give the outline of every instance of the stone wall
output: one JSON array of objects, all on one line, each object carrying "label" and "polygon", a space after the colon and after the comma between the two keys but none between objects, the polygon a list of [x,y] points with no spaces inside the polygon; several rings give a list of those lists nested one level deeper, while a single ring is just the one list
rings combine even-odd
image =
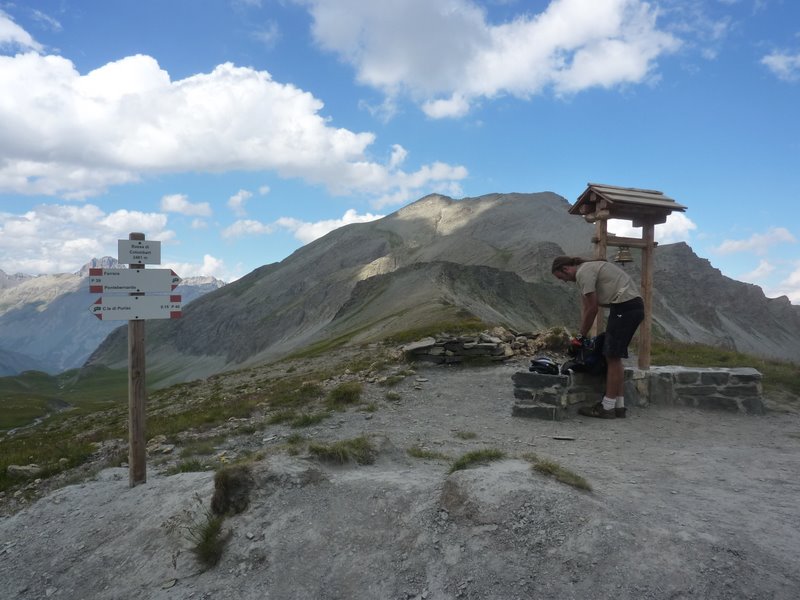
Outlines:
[{"label": "stone wall", "polygon": [[[752,368],[695,368],[664,366],[644,370],[625,368],[625,399],[627,406],[645,407],[649,405],[687,406],[700,409],[717,410],[761,415],[765,412],[760,372]],[[529,372],[517,372],[512,376],[515,401],[511,411],[514,416],[529,417],[559,420],[578,413],[578,407],[599,401],[603,397],[605,381],[603,377],[571,372],[565,375],[547,375]]]}]

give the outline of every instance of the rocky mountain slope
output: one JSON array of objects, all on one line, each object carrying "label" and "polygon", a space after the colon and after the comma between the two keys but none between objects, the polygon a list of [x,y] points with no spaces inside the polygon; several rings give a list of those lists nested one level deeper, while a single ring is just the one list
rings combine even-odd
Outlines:
[{"label": "rocky mountain slope", "polygon": [[[341,228],[303,247],[279,263],[267,265],[192,304],[180,320],[148,323],[148,368],[174,374],[164,382],[187,380],[234,368],[279,358],[314,343],[333,340],[368,341],[419,326],[471,316],[525,330],[552,324],[575,325],[578,312],[575,289],[553,279],[548,270],[553,257],[560,254],[591,255],[592,226],[566,212],[570,203],[554,193],[496,194],[456,201],[440,195],[430,195],[380,220]],[[776,357],[800,356],[800,309],[785,299],[768,300],[757,287],[728,279],[683,243],[656,248],[654,322],[655,334],[687,341],[699,341]],[[87,363],[119,367],[126,365],[126,335],[118,331],[105,340]]]},{"label": "rocky mountain slope", "polygon": [[[800,416],[796,413],[747,416],[677,407],[630,408],[628,418],[609,421],[580,417],[560,422],[512,417],[512,374],[528,365],[511,361],[484,367],[392,365],[384,374],[403,378],[393,388],[365,380],[361,402],[316,425],[297,430],[260,412],[150,444],[148,482],[130,489],[127,468],[106,469],[90,480],[59,489],[14,514],[4,515],[0,497],[0,596],[13,600],[37,598],[188,600],[343,600],[540,600],[796,599],[800,581],[795,559],[800,549],[800,514],[797,508]],[[173,467],[201,444],[215,449],[197,458],[217,464],[244,461],[253,477],[247,508],[223,520],[221,537],[226,540],[218,565],[205,569],[192,553],[198,545],[189,528],[204,524],[215,491],[214,472],[181,472]],[[186,384],[169,403],[152,402],[154,411],[212,394],[222,397],[255,395],[263,382],[286,374],[289,364],[281,363]],[[327,462],[309,449],[356,439],[367,439],[374,450],[365,461]],[[456,459],[489,449],[501,460],[478,462],[468,469],[451,471]],[[564,484],[551,475],[557,467],[585,478],[592,491]],[[325,386],[340,384],[343,368]]]},{"label": "rocky mountain slope", "polygon": [[[95,267],[110,268],[118,266],[116,260],[110,257],[90,260],[78,273],[37,276],[1,276],[0,280],[5,282],[0,288],[0,375],[11,375],[32,369],[55,373],[81,366],[107,335],[120,326],[120,322],[98,320],[89,313],[89,306],[96,297],[88,292],[88,270]],[[186,278],[174,292],[182,294],[184,304],[224,285],[221,281],[211,278]]]}]

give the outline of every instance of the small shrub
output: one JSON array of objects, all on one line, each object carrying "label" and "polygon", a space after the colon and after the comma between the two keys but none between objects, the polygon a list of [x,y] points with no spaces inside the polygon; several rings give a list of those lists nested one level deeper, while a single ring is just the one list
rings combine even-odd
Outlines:
[{"label": "small shrub", "polygon": [[343,464],[352,461],[362,465],[371,464],[374,462],[376,451],[374,447],[364,435],[350,440],[344,440],[329,444],[324,444],[314,443],[309,446],[309,452],[316,456],[322,460],[339,464]]},{"label": "small shrub", "polygon": [[267,424],[279,424],[283,423],[290,422],[297,418],[298,416],[297,412],[293,410],[281,410],[271,415],[267,420]]},{"label": "small shrub", "polygon": [[467,431],[456,431],[454,435],[458,438],[464,440],[469,440],[474,439],[478,437],[476,433]]},{"label": "small shrub", "polygon": [[211,509],[215,515],[234,515],[243,512],[249,504],[250,492],[254,484],[253,476],[249,468],[244,465],[233,465],[221,468],[214,476],[214,492],[211,502]]},{"label": "small shrub", "polygon": [[355,381],[343,383],[332,389],[329,393],[328,398],[328,402],[331,407],[338,408],[359,402],[363,389],[362,383]]},{"label": "small shrub", "polygon": [[386,393],[385,398],[390,401],[399,401],[402,397],[399,393],[392,391],[390,391]]},{"label": "small shrub", "polygon": [[503,452],[496,449],[485,449],[468,452],[454,462],[450,470],[451,473],[460,470],[466,469],[478,464],[485,464],[489,462],[503,459],[507,455]]},{"label": "small shrub", "polygon": [[314,414],[305,413],[295,416],[289,423],[290,427],[297,428],[308,427],[319,423],[330,416],[329,413],[323,412],[319,413],[312,413]]}]

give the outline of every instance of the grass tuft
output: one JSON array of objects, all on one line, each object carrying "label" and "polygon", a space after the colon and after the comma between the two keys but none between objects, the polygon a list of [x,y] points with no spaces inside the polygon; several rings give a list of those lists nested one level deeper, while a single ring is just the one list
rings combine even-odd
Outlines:
[{"label": "grass tuft", "polygon": [[550,476],[560,482],[585,491],[592,491],[592,487],[586,479],[579,475],[565,468],[556,462],[551,460],[541,459],[534,454],[527,454],[523,457],[533,464],[531,468],[544,475]]},{"label": "grass tuft", "polygon": [[439,452],[431,451],[425,448],[418,446],[413,446],[407,449],[407,454],[413,458],[439,460],[450,460],[450,458],[444,454]]},{"label": "grass tuft", "polygon": [[329,444],[313,443],[309,445],[309,452],[322,460],[338,464],[344,464],[353,461],[362,465],[373,464],[375,459],[376,450],[369,440],[365,436],[362,436],[347,440],[343,440]]},{"label": "grass tuft", "polygon": [[469,452],[463,455],[451,465],[450,473],[460,470],[468,469],[476,465],[482,465],[492,461],[501,460],[507,457],[505,453],[497,449],[484,449]]},{"label": "grass tuft", "polygon": [[359,402],[363,391],[363,385],[357,381],[351,381],[340,384],[331,390],[328,395],[328,406],[335,409],[340,409],[347,405],[351,405]]}]

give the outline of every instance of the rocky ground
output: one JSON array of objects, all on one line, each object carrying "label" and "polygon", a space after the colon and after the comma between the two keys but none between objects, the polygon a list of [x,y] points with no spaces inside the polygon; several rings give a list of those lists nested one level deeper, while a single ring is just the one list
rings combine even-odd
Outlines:
[{"label": "rocky ground", "polygon": [[[213,473],[163,474],[169,463],[152,460],[146,484],[129,489],[127,468],[105,469],[88,481],[53,490],[33,504],[0,518],[0,597],[10,599],[322,599],[431,600],[470,599],[795,599],[800,585],[796,561],[800,551],[800,414],[774,411],[759,417],[667,407],[629,408],[629,418],[610,421],[578,417],[557,423],[512,417],[513,372],[527,368],[527,359],[519,358],[489,367],[419,366],[394,388],[367,383],[363,399],[376,410],[353,407],[301,433],[309,440],[324,442],[367,436],[378,450],[374,464],[330,466],[305,451],[293,456],[285,451],[287,438],[298,432],[280,424],[229,438],[228,456],[257,448],[265,457],[251,464],[255,483],[247,510],[223,522],[230,536],[219,565],[203,571],[192,556],[186,526],[202,518],[213,491]],[[532,455],[561,465],[589,481],[592,491],[579,490],[531,469]],[[452,460],[480,448],[504,451],[502,460],[450,473]],[[414,458],[406,451],[413,446],[426,450],[431,458]]]}]

